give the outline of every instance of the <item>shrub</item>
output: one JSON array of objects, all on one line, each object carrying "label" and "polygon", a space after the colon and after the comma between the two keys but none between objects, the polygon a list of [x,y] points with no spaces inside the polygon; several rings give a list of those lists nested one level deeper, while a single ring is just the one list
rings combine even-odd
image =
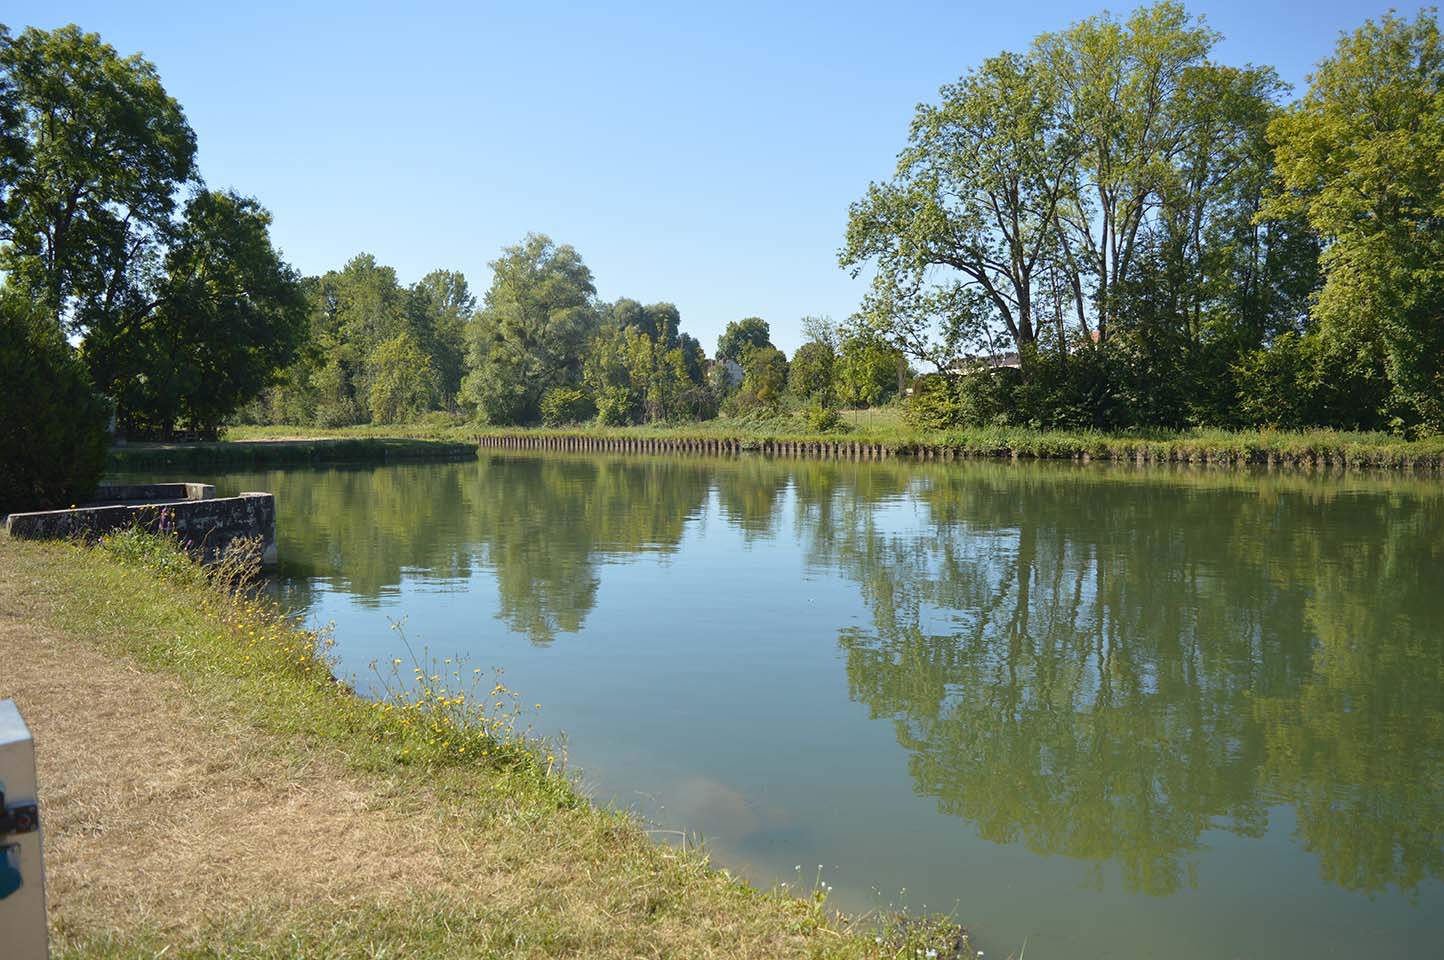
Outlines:
[{"label": "shrub", "polygon": [[53,323],[33,315],[28,306],[10,298],[0,298],[0,415],[0,513],[65,506],[91,497],[105,466],[110,405],[94,391],[85,368]]},{"label": "shrub", "polygon": [[809,429],[814,432],[821,433],[837,431],[843,422],[838,410],[832,405],[824,402],[819,398],[815,398],[804,410],[803,415]]},{"label": "shrub", "polygon": [[1022,351],[1022,376],[1017,388],[1012,391],[1010,417],[1013,423],[1043,429],[1115,429],[1129,424],[1126,406],[1117,389],[1125,374],[1117,351],[1106,345],[1085,345],[1065,355],[1052,350],[1040,350],[1030,346]]},{"label": "shrub", "polygon": [[943,376],[931,375],[917,378],[914,383],[912,395],[906,402],[905,415],[909,423],[921,430],[930,431],[941,430],[964,424],[963,410],[958,393],[950,379]]},{"label": "shrub", "polygon": [[365,416],[360,405],[350,398],[343,398],[332,402],[323,403],[317,407],[315,418],[316,425],[325,428],[337,428],[365,423]]},{"label": "shrub", "polygon": [[641,413],[641,402],[635,391],[623,387],[611,386],[603,390],[596,399],[595,407],[598,419],[602,424],[610,426],[624,426],[639,422]]},{"label": "shrub", "polygon": [[683,389],[678,397],[675,406],[675,419],[694,421],[701,421],[715,418],[719,411],[719,401],[713,390],[706,386],[694,386]]},{"label": "shrub", "polygon": [[1390,388],[1379,351],[1337,339],[1329,340],[1316,333],[1301,335],[1290,332],[1277,337],[1270,346],[1243,354],[1233,368],[1238,382],[1238,411],[1245,425],[1300,429],[1323,425],[1351,429],[1381,429],[1390,425],[1388,415]]},{"label": "shrub", "polygon": [[541,417],[544,424],[553,427],[562,425],[580,423],[591,419],[596,414],[597,409],[591,398],[583,391],[574,387],[554,387],[544,394],[540,403]]},{"label": "shrub", "polygon": [[906,406],[906,417],[911,424],[922,430],[941,430],[961,426],[1005,425],[1010,422],[1011,398],[1017,383],[1017,371],[1007,368],[980,371],[956,378],[934,375],[917,378],[913,386],[913,393]]}]

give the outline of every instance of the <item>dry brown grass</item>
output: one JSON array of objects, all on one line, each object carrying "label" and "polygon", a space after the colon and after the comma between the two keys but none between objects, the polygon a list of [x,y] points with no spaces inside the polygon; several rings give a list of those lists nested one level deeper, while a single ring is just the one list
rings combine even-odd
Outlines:
[{"label": "dry brown grass", "polygon": [[700,856],[656,845],[627,817],[541,799],[481,767],[434,770],[379,764],[366,746],[321,728],[312,714],[278,717],[275,702],[259,703],[254,688],[205,658],[208,647],[227,643],[227,628],[205,613],[192,591],[78,547],[17,543],[0,536],[0,697],[15,697],[37,737],[52,926],[58,956],[508,956],[647,957],[913,956],[918,943],[946,936],[920,927],[879,947],[871,929],[853,931],[814,901],[758,893],[710,868]]},{"label": "dry brown grass", "polygon": [[476,871],[458,871],[421,820],[400,816],[383,783],[361,781],[320,751],[299,762],[241,724],[202,711],[177,680],[153,675],[38,620],[47,599],[23,588],[9,564],[0,573],[0,645],[10,652],[0,694],[17,700],[37,736],[39,777],[44,791],[49,897],[58,928],[78,931],[104,927],[118,918],[172,937],[209,926],[216,917],[258,909],[275,918],[320,903],[344,905],[362,892],[401,896],[423,876],[430,891],[475,889]]}]

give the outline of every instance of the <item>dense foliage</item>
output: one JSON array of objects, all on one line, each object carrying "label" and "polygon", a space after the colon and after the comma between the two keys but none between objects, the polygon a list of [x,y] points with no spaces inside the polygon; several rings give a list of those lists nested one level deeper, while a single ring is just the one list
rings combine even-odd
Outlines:
[{"label": "dense foliage", "polygon": [[1321,335],[1352,346],[1351,352],[1380,355],[1401,416],[1414,417],[1434,430],[1444,429],[1444,46],[1435,15],[1422,12],[1411,22],[1389,14],[1340,39],[1335,55],[1320,64],[1303,99],[1273,120],[1268,129],[1283,187],[1265,212],[1276,218],[1299,216],[1328,241],[1321,262],[1324,278],[1314,314]]},{"label": "dense foliage", "polygon": [[1219,36],[1167,1],[1120,20],[1104,14],[1038,38],[1026,53],[1001,53],[942,90],[940,103],[920,105],[893,180],[873,185],[851,211],[842,265],[875,270],[871,291],[850,325],[932,367],[940,382],[926,384],[913,408],[921,422],[1006,422],[1043,426],[1342,426],[1432,432],[1444,428],[1444,205],[1444,65],[1435,18],[1424,13],[1411,23],[1389,15],[1343,38],[1334,57],[1323,61],[1299,104],[1280,108],[1281,85],[1270,68],[1223,66],[1210,58]]},{"label": "dense foliage", "polygon": [[110,408],[94,390],[84,366],[45,313],[17,297],[0,294],[0,412],[0,500],[0,515],[14,511],[72,505],[91,496],[103,471],[107,443],[106,429]]},{"label": "dense foliage", "polygon": [[473,415],[480,421],[496,425],[573,424],[593,420],[612,426],[715,418],[723,402],[775,412],[787,397],[787,359],[771,345],[766,321],[753,317],[731,324],[723,340],[735,344],[737,377],[720,374],[696,338],[681,330],[681,315],[675,304],[622,298],[610,303],[597,299],[591,272],[575,248],[532,233],[491,263],[492,281],[479,306],[461,273],[435,270],[409,289],[400,285],[394,271],[362,253],[340,270],[306,282],[311,316],[309,343],[278,384],[244,411],[245,420],[335,427],[366,422],[391,423],[436,410]]},{"label": "dense foliage", "polygon": [[270,215],[253,199],[204,189],[195,166],[196,139],[179,104],[166,93],[153,66],[138,55],[122,58],[110,45],[72,25],[51,31],[30,28],[13,38],[0,27],[0,107],[6,130],[0,141],[0,264],[7,296],[28,301],[62,334],[80,342],[82,358],[96,387],[113,402],[120,427],[132,433],[170,435],[179,425],[207,435],[256,394],[293,355],[303,339],[305,310],[298,278],[269,243]]},{"label": "dense foliage", "polygon": [[1220,36],[1172,1],[1120,18],[1101,14],[986,60],[918,109],[893,179],[873,185],[851,209],[841,264],[873,279],[859,312],[842,324],[804,317],[805,341],[790,359],[774,346],[768,321],[751,315],[728,324],[710,361],[671,302],[602,301],[579,251],[534,233],[500,252],[479,302],[461,272],[437,269],[409,286],[368,253],[318,277],[299,278],[270,243],[270,216],[253,198],[205,189],[196,169],[196,136],[150,64],[73,27],[0,34],[0,254],[6,296],[23,300],[71,345],[123,430],[133,435],[212,434],[232,420],[326,426],[402,423],[438,410],[498,425],[595,421],[618,425],[804,413],[809,423],[836,425],[835,409],[906,401],[913,420],[928,427],[986,424],[1099,429],[1274,426],[1385,429],[1416,435],[1444,431],[1444,48],[1433,13],[1408,20],[1389,14],[1343,37],[1293,105],[1270,67],[1231,67],[1212,59]]}]

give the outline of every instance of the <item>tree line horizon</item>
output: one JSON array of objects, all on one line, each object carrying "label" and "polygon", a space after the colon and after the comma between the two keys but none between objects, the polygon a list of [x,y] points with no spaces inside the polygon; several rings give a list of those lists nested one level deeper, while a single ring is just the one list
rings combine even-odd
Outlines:
[{"label": "tree line horizon", "polygon": [[990,424],[1072,429],[1326,427],[1426,436],[1444,431],[1444,53],[1434,10],[1406,19],[1391,12],[1344,34],[1293,102],[1271,66],[1228,66],[1211,59],[1220,35],[1178,3],[1162,2],[1122,17],[1100,14],[983,61],[917,108],[892,177],[871,184],[849,209],[838,264],[872,282],[857,312],[841,322],[804,317],[805,341],[790,359],[772,344],[767,321],[751,316],[730,323],[710,358],[669,301],[599,300],[591,272],[576,249],[535,233],[502,250],[480,299],[459,271],[435,270],[408,287],[366,253],[321,276],[301,277],[270,241],[271,214],[252,196],[207,187],[196,164],[196,136],[151,64],[75,27],[0,33],[0,294],[11,411],[47,397],[49,430],[77,449],[104,445],[76,424],[111,418],[128,436],[212,435],[236,421],[325,426],[402,422],[442,410],[502,426],[596,422],[609,425],[802,415],[816,431],[838,427],[837,408],[900,402],[918,429]]}]

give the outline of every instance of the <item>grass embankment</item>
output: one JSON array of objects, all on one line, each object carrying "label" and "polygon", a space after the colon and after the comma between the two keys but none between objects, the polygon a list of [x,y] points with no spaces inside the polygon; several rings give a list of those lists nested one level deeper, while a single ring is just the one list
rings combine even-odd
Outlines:
[{"label": "grass embankment", "polygon": [[160,466],[173,467],[223,466],[244,468],[249,467],[318,464],[373,463],[473,459],[477,449],[474,441],[418,437],[399,433],[389,436],[307,437],[293,429],[287,435],[244,442],[138,443],[112,447],[109,454],[109,470],[130,471]]},{"label": "grass embankment", "polygon": [[435,416],[424,422],[410,425],[366,426],[328,430],[293,427],[233,427],[226,432],[227,440],[250,440],[299,435],[329,438],[403,437],[456,440],[505,435],[675,441],[731,440],[745,449],[772,450],[778,445],[863,443],[882,448],[892,455],[933,457],[937,456],[1204,463],[1271,463],[1285,465],[1434,469],[1444,468],[1444,436],[1410,442],[1389,434],[1317,430],[1298,432],[1251,430],[1140,431],[1114,434],[1086,431],[1053,431],[1006,427],[986,427],[924,432],[910,427],[897,408],[843,412],[844,429],[826,433],[811,431],[800,417],[788,416],[757,420],[718,420],[687,424],[608,428],[586,425],[564,428],[493,428]]},{"label": "grass embankment", "polygon": [[967,951],[966,943],[945,925],[900,923],[885,932],[828,914],[822,898],[760,892],[710,866],[703,854],[656,844],[630,815],[595,808],[556,769],[544,745],[515,737],[516,696],[485,681],[477,705],[463,695],[470,668],[401,664],[399,673],[436,669],[390,703],[365,702],[331,679],[321,639],[280,618],[267,603],[236,600],[187,560],[149,538],[127,534],[96,548],[0,539],[0,647],[7,652],[0,697],[15,697],[37,736],[54,955],[58,957],[727,957],[909,957]]}]

